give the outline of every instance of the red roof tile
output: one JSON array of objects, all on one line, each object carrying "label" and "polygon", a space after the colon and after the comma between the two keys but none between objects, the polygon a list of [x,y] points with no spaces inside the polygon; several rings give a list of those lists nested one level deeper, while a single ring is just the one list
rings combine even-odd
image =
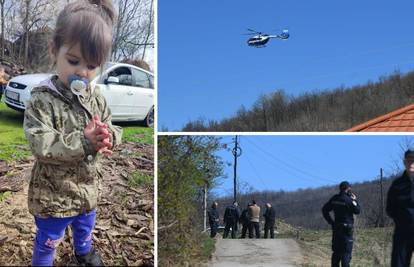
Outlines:
[{"label": "red roof tile", "polygon": [[369,121],[353,127],[345,131],[348,132],[414,132],[414,104],[412,104],[379,117],[373,119]]}]

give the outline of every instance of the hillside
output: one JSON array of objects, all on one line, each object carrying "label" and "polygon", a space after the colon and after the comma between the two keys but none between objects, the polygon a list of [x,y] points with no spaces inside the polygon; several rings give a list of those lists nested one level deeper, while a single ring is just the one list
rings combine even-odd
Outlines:
[{"label": "hillside", "polygon": [[[248,202],[254,199],[262,208],[262,214],[266,202],[270,202],[276,208],[276,217],[285,221],[285,222],[294,226],[309,229],[328,229],[328,225],[322,217],[321,208],[331,197],[338,192],[337,186],[326,186],[312,189],[301,189],[292,192],[278,191],[270,191],[254,192],[239,196],[238,200],[241,208],[245,208]],[[374,227],[381,224],[380,193],[380,185],[379,180],[375,180],[360,183],[352,184],[352,191],[357,195],[361,208],[361,214],[356,217],[356,225],[360,227]],[[220,207],[221,216],[223,215],[225,207],[231,204],[234,199],[231,197],[217,199]],[[384,203],[386,200],[386,194],[393,178],[395,177],[389,177],[383,180],[383,189]],[[384,225],[392,225],[391,220],[387,217],[384,210]]]},{"label": "hillside", "polygon": [[181,130],[186,131],[292,131],[343,131],[366,121],[413,103],[414,95],[414,71],[403,75],[397,72],[390,75],[381,77],[375,82],[369,82],[363,85],[354,86],[349,88],[344,87],[323,91],[312,91],[296,97],[290,95],[282,89],[269,94],[260,96],[251,108],[247,109],[242,105],[231,117],[218,121],[202,119],[188,122]]}]

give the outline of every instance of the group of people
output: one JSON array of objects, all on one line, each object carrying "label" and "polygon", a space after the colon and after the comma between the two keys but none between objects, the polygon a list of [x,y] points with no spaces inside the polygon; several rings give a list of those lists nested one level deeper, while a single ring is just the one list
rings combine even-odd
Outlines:
[{"label": "group of people", "polygon": [[[240,212],[238,204],[235,200],[233,204],[226,207],[223,219],[225,225],[223,238],[227,238],[231,230],[231,238],[236,238],[239,224],[242,226],[241,234],[241,238],[246,238],[247,230],[249,238],[260,238],[260,216],[261,208],[257,204],[255,200],[252,200],[247,206],[247,207]],[[276,214],[274,208],[270,203],[266,203],[266,207],[263,216],[265,219],[264,234],[264,238],[268,238],[270,232],[270,237],[274,238]],[[218,203],[214,202],[211,208],[208,212],[208,217],[211,231],[210,232],[212,238],[216,236],[218,229],[220,218],[219,220]]]},{"label": "group of people", "polygon": [[[405,170],[401,177],[394,180],[389,189],[387,199],[386,211],[389,217],[393,219],[395,227],[394,231],[391,258],[391,267],[409,267],[414,249],[414,150],[408,149],[404,154],[404,162]],[[323,217],[332,227],[332,249],[331,266],[334,267],[349,267],[352,256],[354,219],[354,214],[359,214],[361,209],[356,196],[351,190],[350,184],[346,181],[339,184],[340,192],[332,197],[322,208]],[[332,210],[334,214],[334,219],[329,215]]]},{"label": "group of people", "polygon": [[[391,267],[409,267],[414,249],[414,150],[407,150],[404,155],[404,162],[405,170],[401,177],[394,180],[388,191],[387,200],[386,211],[389,217],[393,219],[395,225],[392,248]],[[354,215],[360,214],[361,208],[358,202],[357,197],[351,190],[351,185],[346,181],[342,181],[339,186],[339,193],[330,198],[328,202],[322,207],[322,213],[325,220],[332,226],[332,248],[331,267],[337,267],[341,266],[344,267],[350,266],[352,255],[353,243]],[[231,237],[236,238],[237,231],[239,222],[242,226],[242,231],[241,238],[245,238],[247,230],[249,230],[249,238],[253,238],[253,229],[256,238],[260,238],[259,218],[260,214],[260,208],[254,200],[240,213],[237,201],[226,208],[223,219],[225,226],[223,238],[227,238],[231,228]],[[265,220],[265,239],[270,231],[270,238],[274,238],[275,220],[275,211],[271,204],[267,202],[264,214]],[[209,221],[211,229],[211,237],[215,237],[217,233],[219,221],[219,213],[217,208],[218,204],[215,201],[208,213]],[[331,217],[330,212],[334,212],[334,218]]]}]

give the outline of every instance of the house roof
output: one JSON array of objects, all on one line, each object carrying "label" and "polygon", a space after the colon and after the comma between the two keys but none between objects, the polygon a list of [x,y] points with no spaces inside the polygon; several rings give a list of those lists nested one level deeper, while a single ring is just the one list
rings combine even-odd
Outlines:
[{"label": "house roof", "polygon": [[412,104],[407,106],[373,119],[367,122],[357,125],[345,131],[347,132],[414,132],[414,104]]}]

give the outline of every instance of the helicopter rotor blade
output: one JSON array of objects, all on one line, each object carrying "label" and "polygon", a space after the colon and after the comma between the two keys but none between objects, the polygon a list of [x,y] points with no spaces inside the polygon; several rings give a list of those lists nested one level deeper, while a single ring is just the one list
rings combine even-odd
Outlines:
[{"label": "helicopter rotor blade", "polygon": [[259,32],[255,30],[247,28],[247,30],[251,31],[258,34],[262,34],[262,32]]}]

